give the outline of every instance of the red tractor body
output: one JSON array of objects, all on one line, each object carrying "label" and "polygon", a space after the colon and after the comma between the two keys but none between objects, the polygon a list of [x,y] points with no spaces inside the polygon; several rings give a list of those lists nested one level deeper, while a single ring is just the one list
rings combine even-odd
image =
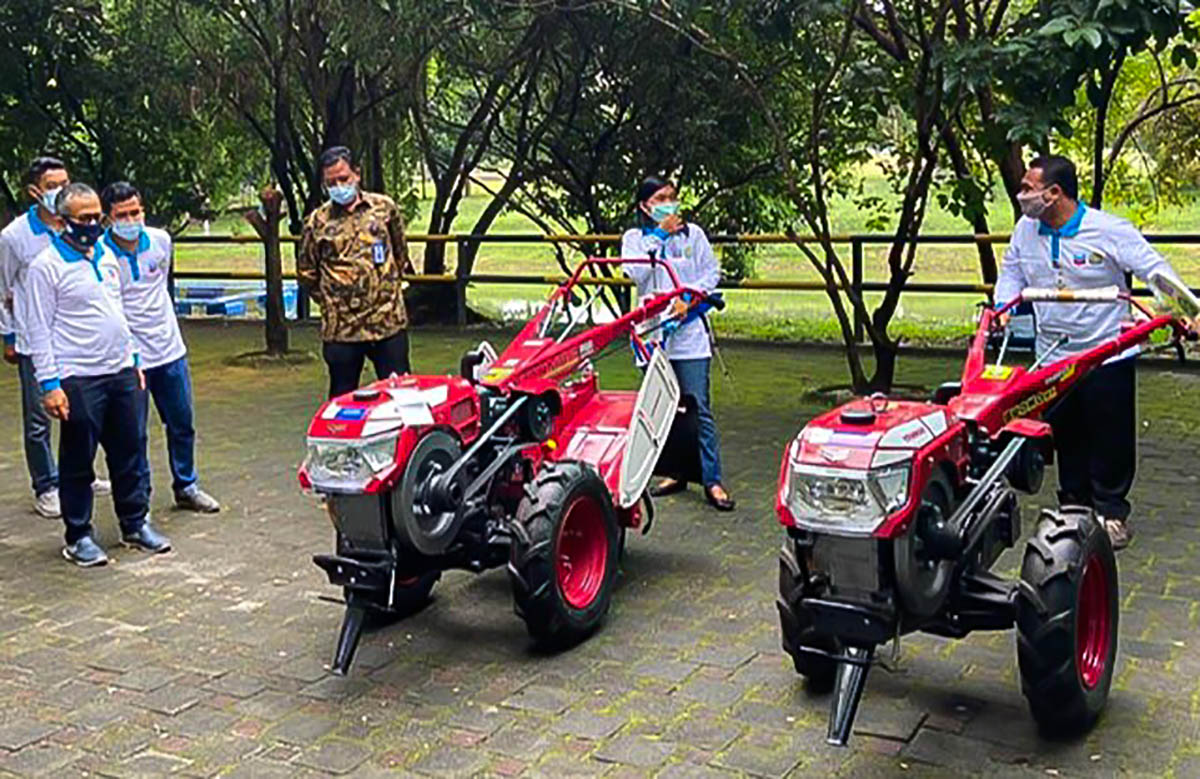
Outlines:
[{"label": "red tractor body", "polygon": [[[645,350],[644,338],[682,316],[675,302],[686,296],[696,303],[687,313],[698,313],[705,295],[678,285],[603,323],[573,332],[602,293],[607,277],[581,278],[585,269],[607,269],[622,260],[586,260],[498,357],[485,345],[463,357],[461,376],[392,376],[322,404],[308,427],[308,454],[298,474],[302,487],[322,494],[336,532],[337,552],[313,557],[333,583],[343,587],[347,609],[332,670],[347,672],[365,619],[370,615],[402,617],[424,604],[442,571],[455,567],[477,572],[506,565],[517,608],[535,639],[560,646],[583,638],[598,626],[607,610],[626,529],[647,529],[653,512],[646,489],[678,409],[679,389],[663,350],[654,351],[639,392],[601,390],[592,364],[609,346],[623,346],[630,337]],[[596,289],[581,307],[576,292],[587,283]]]}]

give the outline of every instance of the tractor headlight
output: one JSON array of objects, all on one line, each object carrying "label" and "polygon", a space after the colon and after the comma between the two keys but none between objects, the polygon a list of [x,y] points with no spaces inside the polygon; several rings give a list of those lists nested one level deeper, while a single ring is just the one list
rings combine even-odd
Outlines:
[{"label": "tractor headlight", "polygon": [[310,438],[307,444],[307,452],[304,468],[314,488],[338,491],[355,491],[363,489],[376,475],[394,463],[396,454],[398,430],[368,439],[347,440]]},{"label": "tractor headlight", "polygon": [[820,467],[792,464],[789,479],[787,505],[797,524],[811,529],[834,533],[857,534],[870,533],[891,513],[907,504],[910,467],[906,464],[864,471]]}]

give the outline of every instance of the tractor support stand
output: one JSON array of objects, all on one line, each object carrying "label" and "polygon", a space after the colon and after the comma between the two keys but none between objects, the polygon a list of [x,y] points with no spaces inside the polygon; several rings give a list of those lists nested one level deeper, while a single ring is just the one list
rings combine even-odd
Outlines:
[{"label": "tractor support stand", "polygon": [[852,731],[857,711],[865,686],[866,677],[873,659],[874,650],[856,647],[846,647],[839,658],[827,734],[827,743],[836,746],[846,746]]},{"label": "tractor support stand", "polygon": [[355,655],[365,622],[367,608],[354,593],[350,593],[347,598],[347,604],[331,669],[334,674],[341,676],[346,676]]}]

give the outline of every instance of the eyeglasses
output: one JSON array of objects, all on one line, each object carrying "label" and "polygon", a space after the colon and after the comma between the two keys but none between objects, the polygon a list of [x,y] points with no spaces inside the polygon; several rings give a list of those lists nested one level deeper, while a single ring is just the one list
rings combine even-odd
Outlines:
[{"label": "eyeglasses", "polygon": [[79,215],[71,215],[66,218],[72,221],[83,224],[99,224],[102,218],[102,214],[83,214]]}]

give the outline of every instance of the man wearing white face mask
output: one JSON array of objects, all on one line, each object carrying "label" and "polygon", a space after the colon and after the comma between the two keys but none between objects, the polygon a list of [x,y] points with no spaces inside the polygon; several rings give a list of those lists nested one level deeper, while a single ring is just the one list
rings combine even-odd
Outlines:
[{"label": "man wearing white face mask", "polygon": [[[71,180],[65,164],[57,158],[44,156],[32,160],[26,174],[27,193],[34,202],[28,211],[15,219],[0,232],[0,334],[3,338],[4,360],[17,366],[22,394],[23,437],[25,455],[35,497],[33,510],[43,517],[51,519],[60,517],[59,475],[50,440],[50,419],[42,406],[40,389],[35,378],[27,329],[28,313],[25,306],[28,270],[35,257],[51,245],[51,237],[62,230],[62,221],[55,211],[56,197]],[[100,493],[110,489],[107,481],[97,480],[93,488]]]},{"label": "man wearing white face mask", "polygon": [[[116,257],[119,265],[123,306],[130,329],[138,347],[147,390],[165,427],[174,498],[177,508],[203,513],[217,513],[221,504],[199,487],[195,458],[195,435],[191,382],[187,353],[168,288],[168,278],[172,257],[172,240],[168,232],[144,225],[145,212],[141,195],[130,183],[121,181],[108,185],[101,193],[102,206],[109,225],[103,239],[105,245]],[[148,401],[142,410],[144,417],[149,414]]]},{"label": "man wearing white face mask", "polygon": [[[1017,197],[1023,216],[1014,228],[995,291],[997,305],[1013,299],[1025,288],[1091,289],[1114,286],[1127,290],[1126,273],[1131,273],[1144,281],[1155,271],[1176,275],[1165,259],[1155,251],[1129,221],[1086,206],[1078,200],[1078,182],[1074,164],[1063,156],[1049,155],[1032,160]],[[1135,362],[1136,348],[1110,359],[1051,409],[1047,417],[1053,427],[1058,459],[1060,503],[1092,507],[1101,516],[1115,549],[1125,548],[1133,537],[1127,523],[1131,510],[1127,497],[1134,479],[1136,463]],[[1052,361],[1087,350],[1117,337],[1129,306],[1109,303],[1044,303],[1034,304],[1037,326],[1037,352]]]},{"label": "man wearing white face mask", "polygon": [[359,173],[346,146],[327,149],[319,159],[322,181],[331,199],[308,215],[297,253],[297,280],[321,307],[323,355],[329,370],[329,398],[336,397],[358,388],[364,361],[370,357],[378,378],[409,372],[407,317],[402,291],[401,273],[411,273],[402,215],[394,202],[385,195],[361,191]]}]

